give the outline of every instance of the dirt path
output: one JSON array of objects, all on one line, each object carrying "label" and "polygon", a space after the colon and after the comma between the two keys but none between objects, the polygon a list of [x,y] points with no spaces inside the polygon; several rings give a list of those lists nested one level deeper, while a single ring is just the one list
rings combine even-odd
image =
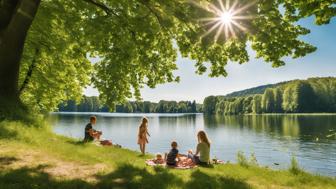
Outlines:
[{"label": "dirt path", "polygon": [[39,170],[50,175],[51,176],[56,179],[79,179],[84,180],[88,182],[95,182],[96,180],[95,175],[100,172],[102,172],[106,169],[106,165],[102,164],[89,165],[87,164],[81,164],[77,162],[65,161],[59,158],[53,156],[49,154],[42,153],[41,151],[32,150],[14,149],[11,147],[7,147],[4,145],[0,145],[0,170],[14,170],[22,168],[34,168],[39,167]]}]

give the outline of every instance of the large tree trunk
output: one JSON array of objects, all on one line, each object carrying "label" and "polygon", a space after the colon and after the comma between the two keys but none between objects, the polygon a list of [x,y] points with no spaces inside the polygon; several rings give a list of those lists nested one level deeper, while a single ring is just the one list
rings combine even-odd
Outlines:
[{"label": "large tree trunk", "polygon": [[20,64],[25,40],[29,29],[35,16],[41,0],[0,0],[0,70],[0,118],[9,115],[15,115],[15,111],[21,111],[17,109],[22,107],[20,102],[19,95],[18,83]]}]

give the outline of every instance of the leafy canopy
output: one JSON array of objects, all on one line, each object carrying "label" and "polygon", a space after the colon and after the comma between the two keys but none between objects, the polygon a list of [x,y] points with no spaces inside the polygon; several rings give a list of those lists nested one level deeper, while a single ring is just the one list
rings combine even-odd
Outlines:
[{"label": "leafy canopy", "polygon": [[[249,61],[249,55],[246,48],[250,45],[256,53],[257,58],[261,58],[275,67],[284,65],[283,57],[299,58],[314,51],[316,48],[299,39],[300,36],[308,34],[309,30],[296,24],[299,19],[315,15],[317,24],[327,24],[336,13],[334,0],[312,0],[308,2],[304,0],[258,0],[243,12],[252,18],[239,21],[247,30],[238,32],[236,36],[229,38],[222,35],[214,42],[216,32],[212,32],[208,35],[204,35],[211,28],[211,24],[206,24],[200,19],[216,16],[206,8],[211,4],[215,6],[220,6],[217,0],[130,0],[126,1],[114,0],[43,0],[41,4],[26,41],[20,74],[20,84],[25,83],[29,70],[33,70],[28,83],[25,87],[21,96],[24,102],[34,107],[39,111],[47,111],[55,109],[58,103],[73,98],[80,98],[83,87],[88,85],[91,81],[100,93],[100,98],[112,108],[118,103],[134,96],[140,100],[140,90],[145,84],[153,88],[158,84],[169,82],[179,81],[179,77],[174,75],[173,71],[177,69],[176,62],[178,50],[183,57],[188,57],[196,61],[196,72],[201,75],[210,69],[209,76],[214,77],[227,75],[225,67],[229,61],[237,62],[241,64]],[[252,1],[249,0],[237,0],[237,10]],[[88,57],[99,57],[100,61],[92,65],[88,62]]]}]

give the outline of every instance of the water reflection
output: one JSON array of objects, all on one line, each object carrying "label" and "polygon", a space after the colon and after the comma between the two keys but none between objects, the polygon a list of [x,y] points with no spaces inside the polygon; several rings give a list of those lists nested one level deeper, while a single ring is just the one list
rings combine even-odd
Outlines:
[{"label": "water reflection", "polygon": [[204,116],[204,125],[210,128],[215,127],[231,127],[243,129],[249,129],[255,132],[268,133],[271,137],[272,135],[279,136],[289,136],[293,138],[297,138],[301,140],[306,140],[310,141],[318,139],[319,140],[331,140],[335,139],[335,136],[331,137],[329,136],[335,131],[336,121],[336,116],[318,115],[314,116],[300,115],[269,115],[265,116],[259,115],[247,115],[245,116]]}]

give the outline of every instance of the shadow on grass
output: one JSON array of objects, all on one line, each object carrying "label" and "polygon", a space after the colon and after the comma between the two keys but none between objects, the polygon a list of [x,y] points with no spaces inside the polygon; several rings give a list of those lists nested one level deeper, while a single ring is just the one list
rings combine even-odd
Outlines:
[{"label": "shadow on grass", "polygon": [[210,176],[198,170],[197,170],[192,173],[191,178],[191,180],[182,188],[202,189],[206,188],[209,189],[248,189],[253,188],[245,182],[240,180],[235,180],[237,179],[222,177],[224,176],[214,175]]},{"label": "shadow on grass", "polygon": [[[198,170],[191,173],[191,179],[187,182],[182,180],[182,178],[177,176],[167,169],[159,167],[157,167],[150,169],[136,167],[130,164],[125,164],[120,166],[115,170],[107,174],[99,175],[96,176],[97,182],[92,183],[79,179],[66,180],[56,179],[47,173],[44,172],[45,165],[38,166],[33,168],[28,168],[26,167],[14,170],[0,171],[0,186],[3,188],[11,188],[16,189],[23,188],[27,189],[34,188],[60,188],[64,189],[73,188],[100,188],[104,189],[111,188],[134,189],[140,188],[145,189],[150,189],[157,188],[162,189],[175,188],[210,189],[214,188],[223,189],[227,188],[230,189],[246,189],[251,188],[249,185],[242,181],[232,179],[216,175],[208,175]],[[189,176],[189,172],[185,172],[188,176]]]},{"label": "shadow on grass", "polygon": [[16,133],[18,132],[14,130],[10,130],[3,125],[2,124],[4,123],[0,123],[0,138],[5,139],[11,139],[16,137],[18,133]]},{"label": "shadow on grass", "polygon": [[86,144],[86,143],[81,140],[67,140],[66,142],[73,145],[77,145],[82,146]]},{"label": "shadow on grass", "polygon": [[0,157],[0,166],[4,166],[12,164],[14,162],[20,160],[14,157],[4,156],[5,157]]},{"label": "shadow on grass", "polygon": [[61,180],[59,181],[54,179],[48,174],[42,171],[45,166],[39,166],[32,168],[22,168],[14,170],[6,171],[0,171],[0,184],[1,188],[6,188],[19,189],[23,188],[27,189],[46,188],[60,188],[64,189],[77,188],[94,188],[94,186],[84,181],[80,180],[68,180],[70,181]]},{"label": "shadow on grass", "polygon": [[163,189],[173,187],[171,186],[177,187],[183,184],[182,180],[171,173],[166,169],[158,167],[154,167],[154,171],[150,172],[145,168],[139,168],[129,164],[121,166],[116,170],[106,175],[99,176],[97,177],[100,181],[97,185],[98,188],[109,188],[113,186],[117,188],[146,188],[150,189],[151,188],[158,188]]}]

